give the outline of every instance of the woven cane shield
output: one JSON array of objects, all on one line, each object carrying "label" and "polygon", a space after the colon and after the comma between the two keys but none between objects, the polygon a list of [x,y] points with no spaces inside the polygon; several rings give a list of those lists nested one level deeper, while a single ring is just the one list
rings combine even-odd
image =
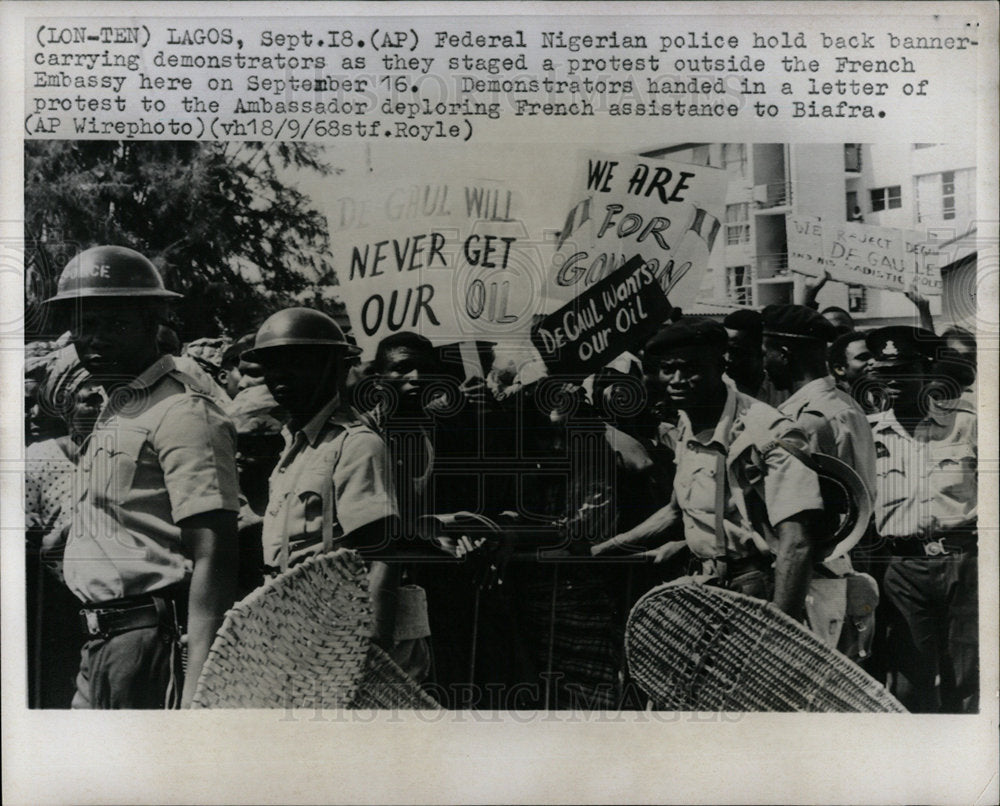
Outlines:
[{"label": "woven cane shield", "polygon": [[440,707],[379,648],[370,641],[373,619],[369,601],[365,566],[356,552],[342,549],[308,559],[263,585],[231,608],[214,641],[199,678],[193,702],[195,708],[436,708]]},{"label": "woven cane shield", "polygon": [[906,712],[880,684],[843,655],[827,647],[806,628],[765,601],[712,586],[687,582],[660,586],[640,599],[630,613],[626,633],[626,653],[630,674],[658,709],[692,711],[848,712]]}]

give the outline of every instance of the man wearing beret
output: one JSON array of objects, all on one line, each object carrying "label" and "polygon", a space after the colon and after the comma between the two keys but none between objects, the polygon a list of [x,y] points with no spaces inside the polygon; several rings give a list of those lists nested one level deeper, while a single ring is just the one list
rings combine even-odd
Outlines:
[{"label": "man wearing beret", "polygon": [[728,338],[726,357],[726,375],[732,380],[739,391],[763,401],[775,407],[787,397],[787,392],[777,389],[769,377],[764,372],[762,352],[762,315],[760,311],[743,307],[727,315],[722,323],[726,330]]},{"label": "man wearing beret", "polygon": [[647,346],[647,354],[658,356],[661,378],[671,402],[680,411],[678,425],[669,437],[676,454],[677,470],[672,501],[644,522],[591,549],[595,555],[631,547],[655,544],[679,517],[683,520],[686,540],[666,543],[650,553],[656,561],[664,561],[687,545],[697,562],[700,573],[722,578],[733,590],[769,600],[786,613],[801,618],[814,555],[814,519],[823,506],[817,476],[775,440],[787,440],[805,448],[805,436],[777,410],[737,390],[724,376],[727,340],[725,328],[709,319],[685,318],[660,331]]},{"label": "man wearing beret", "polygon": [[871,331],[866,342],[875,360],[873,374],[884,390],[888,408],[868,416],[875,436],[877,488],[875,513],[877,530],[885,541],[890,555],[884,581],[884,593],[900,614],[899,624],[893,627],[896,667],[892,691],[910,711],[964,713],[978,711],[977,452],[977,417],[971,410],[940,406],[928,392],[928,369],[938,341],[934,334],[916,327],[892,326]]},{"label": "man wearing beret", "polygon": [[858,473],[873,499],[875,490],[875,451],[871,430],[864,411],[849,395],[838,389],[833,378],[827,373],[826,356],[827,344],[837,338],[837,328],[828,319],[807,307],[798,305],[771,305],[763,309],[763,349],[765,370],[778,389],[791,392],[791,396],[777,408],[792,420],[805,432],[812,450],[839,458]]},{"label": "man wearing beret", "polygon": [[[850,396],[836,387],[834,379],[827,373],[826,354],[828,343],[837,337],[837,327],[818,312],[802,305],[769,305],[762,310],[764,370],[778,389],[792,393],[778,408],[805,433],[811,450],[839,459],[857,472],[870,501],[875,493],[875,452],[871,429],[863,410]],[[811,586],[807,604],[808,621],[816,633],[832,647],[840,646],[846,654],[870,641],[871,630],[844,629],[847,582],[843,577],[853,570],[847,551],[851,545],[838,545],[818,570],[818,577]]]}]

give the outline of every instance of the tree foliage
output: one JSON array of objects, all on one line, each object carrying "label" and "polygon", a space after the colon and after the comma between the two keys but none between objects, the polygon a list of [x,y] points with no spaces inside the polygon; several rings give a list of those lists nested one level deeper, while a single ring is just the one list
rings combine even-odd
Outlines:
[{"label": "tree foliage", "polygon": [[37,304],[36,296],[52,294],[59,271],[76,252],[101,243],[128,246],[148,256],[159,268],[168,288],[185,294],[176,307],[177,325],[184,341],[207,335],[237,335],[255,327],[269,312],[292,303],[293,298],[332,281],[326,219],[288,179],[297,171],[314,171],[326,176],[336,172],[325,162],[321,146],[296,143],[179,142],[149,141],[29,141],[25,148],[25,232],[28,250],[37,269],[27,285],[27,308]]}]

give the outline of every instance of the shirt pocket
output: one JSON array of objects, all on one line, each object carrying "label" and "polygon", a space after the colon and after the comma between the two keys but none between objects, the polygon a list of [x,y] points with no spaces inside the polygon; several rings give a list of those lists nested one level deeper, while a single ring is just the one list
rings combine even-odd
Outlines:
[{"label": "shirt pocket", "polygon": [[679,479],[678,502],[682,508],[697,510],[708,512],[714,512],[716,491],[716,470],[714,456],[710,464],[704,463],[693,463],[687,469],[687,477]]},{"label": "shirt pocket", "polygon": [[970,441],[944,445],[934,445],[929,449],[931,484],[931,494],[939,493],[949,498],[961,501],[974,501],[976,490],[977,464],[976,448]]},{"label": "shirt pocket", "polygon": [[148,430],[134,427],[119,427],[105,435],[102,447],[103,456],[100,465],[101,469],[106,475],[98,489],[103,489],[106,500],[113,505],[121,505],[126,501],[132,489],[141,455],[149,436]]},{"label": "shirt pocket", "polygon": [[327,474],[313,470],[305,470],[297,477],[291,494],[294,499],[299,521],[291,531],[301,536],[322,536],[324,506],[333,506],[332,501],[328,501],[332,488],[332,480]]}]

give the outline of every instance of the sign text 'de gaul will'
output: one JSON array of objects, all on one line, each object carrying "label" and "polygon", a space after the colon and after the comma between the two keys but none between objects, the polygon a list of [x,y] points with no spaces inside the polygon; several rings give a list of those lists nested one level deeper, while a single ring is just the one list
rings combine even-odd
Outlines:
[{"label": "sign text 'de gaul will'", "polygon": [[519,217],[520,196],[496,182],[441,181],[419,184],[384,183],[367,186],[354,195],[339,198],[330,219],[333,260],[354,336],[367,359],[373,356],[379,340],[403,329],[423,334],[437,344],[468,340],[500,338],[515,333],[526,333],[538,305],[542,258],[536,243],[528,238],[524,222]]}]

